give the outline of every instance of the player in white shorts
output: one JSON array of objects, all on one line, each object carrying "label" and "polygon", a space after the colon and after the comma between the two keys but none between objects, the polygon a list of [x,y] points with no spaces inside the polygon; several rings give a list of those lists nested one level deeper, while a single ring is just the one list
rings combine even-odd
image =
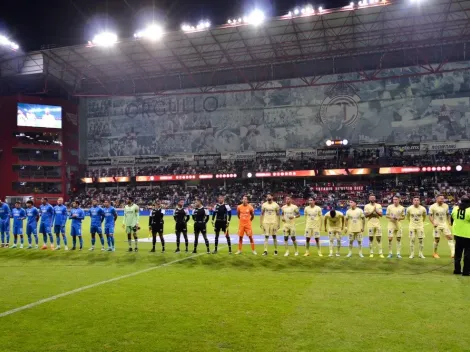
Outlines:
[{"label": "player in white shorts", "polygon": [[349,252],[347,257],[352,257],[352,252],[353,244],[355,240],[357,241],[359,250],[359,257],[363,258],[362,249],[362,241],[365,222],[365,218],[363,210],[357,207],[357,203],[351,199],[350,204],[350,209],[346,212],[345,231],[347,233],[349,233]]},{"label": "player in white shorts", "polygon": [[413,205],[407,208],[406,213],[406,218],[409,222],[410,246],[410,259],[414,259],[414,250],[416,237],[418,238],[419,244],[419,258],[425,259],[423,252],[424,248],[424,239],[425,235],[424,230],[424,222],[427,216],[426,211],[424,207],[420,205],[420,197],[413,197]]},{"label": "player in white shorts", "polygon": [[373,195],[369,195],[369,202],[371,203],[365,205],[364,210],[364,214],[367,219],[367,224],[369,239],[370,255],[371,259],[374,255],[374,238],[376,239],[377,245],[379,248],[379,256],[384,259],[383,253],[381,239],[382,241],[382,231],[380,219],[383,215],[382,210],[382,206],[376,203],[376,197]]},{"label": "player in white shorts", "polygon": [[278,244],[276,234],[279,229],[280,225],[280,208],[278,204],[273,201],[273,196],[268,193],[266,202],[262,204],[262,209],[260,223],[265,236],[264,246],[264,250],[263,254],[264,256],[268,255],[268,241],[270,236],[272,236],[274,244],[274,255],[278,254],[277,248]]},{"label": "player in white shorts", "polygon": [[327,231],[329,236],[329,257],[333,257],[333,252],[334,242],[335,238],[337,242],[336,252],[335,256],[340,257],[341,241],[341,234],[344,229],[344,221],[345,223],[343,212],[332,210],[326,214],[325,213],[324,222],[325,231]]},{"label": "player in white shorts", "polygon": [[315,204],[315,200],[313,198],[309,198],[309,204],[304,210],[304,215],[306,219],[306,227],[305,231],[306,243],[306,251],[304,256],[310,256],[310,250],[309,252],[311,236],[315,238],[318,256],[322,257],[321,249],[320,244],[320,234],[322,223],[322,211],[320,207]]},{"label": "player in white shorts", "polygon": [[437,259],[440,258],[437,252],[441,236],[446,236],[444,237],[448,240],[448,244],[451,252],[451,257],[454,258],[455,246],[454,241],[450,229],[450,218],[449,209],[448,205],[444,203],[444,196],[438,195],[436,198],[436,203],[432,204],[429,209],[429,217],[430,221],[434,228],[434,244],[433,257]]},{"label": "player in white shorts", "polygon": [[394,195],[393,200],[393,204],[388,206],[386,212],[386,216],[388,220],[388,250],[389,250],[387,258],[392,258],[393,256],[392,250],[393,238],[396,237],[396,246],[397,258],[401,259],[401,244],[402,234],[401,221],[405,219],[405,209],[400,203],[400,198]]}]

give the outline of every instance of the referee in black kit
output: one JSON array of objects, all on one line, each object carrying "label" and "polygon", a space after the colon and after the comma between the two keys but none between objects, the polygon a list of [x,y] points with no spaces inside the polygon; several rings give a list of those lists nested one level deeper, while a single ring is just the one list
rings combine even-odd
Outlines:
[{"label": "referee in black kit", "polygon": [[163,234],[164,234],[164,222],[165,210],[162,208],[160,200],[156,200],[154,208],[151,212],[149,219],[149,229],[152,235],[152,242],[153,246],[151,252],[155,252],[156,239],[157,233],[160,238],[162,246],[162,253],[165,253],[165,242]]},{"label": "referee in black kit", "polygon": [[196,200],[195,203],[196,208],[193,211],[192,217],[194,221],[194,234],[195,238],[194,243],[194,249],[192,253],[197,253],[197,249],[199,237],[201,233],[203,237],[206,245],[207,250],[207,254],[211,254],[208,240],[207,235],[206,225],[209,220],[209,213],[207,209],[202,206],[201,200]]},{"label": "referee in black kit", "polygon": [[218,250],[218,245],[220,230],[224,233],[226,238],[229,250],[229,254],[232,254],[231,246],[231,242],[228,231],[228,227],[231,219],[231,209],[229,205],[225,203],[225,198],[221,194],[218,198],[218,202],[215,206],[212,217],[212,224],[214,228],[215,234],[215,249],[212,254],[217,254]]},{"label": "referee in black kit", "polygon": [[[455,248],[454,267],[454,274],[460,274],[463,276],[470,276],[470,198],[466,195],[461,197],[460,204],[453,208],[451,217],[452,227],[452,233],[454,236],[456,244]],[[460,264],[463,256],[463,270]]]}]

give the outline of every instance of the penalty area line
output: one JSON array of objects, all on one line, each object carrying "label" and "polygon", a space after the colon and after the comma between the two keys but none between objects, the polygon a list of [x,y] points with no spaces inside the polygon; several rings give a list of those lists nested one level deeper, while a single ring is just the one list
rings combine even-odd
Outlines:
[{"label": "penalty area line", "polygon": [[188,257],[182,258],[152,267],[135,272],[99,282],[81,287],[76,289],[59,294],[46,298],[37,301],[29,304],[0,313],[0,318],[1,318],[41,305],[58,299],[78,293],[97,287],[118,281],[136,276],[142,274],[165,267],[180,262],[207,254],[205,252],[194,255]]}]

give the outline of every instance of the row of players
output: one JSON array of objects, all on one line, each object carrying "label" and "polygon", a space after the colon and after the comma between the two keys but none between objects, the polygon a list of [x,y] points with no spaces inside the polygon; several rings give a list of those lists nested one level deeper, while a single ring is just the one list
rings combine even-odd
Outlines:
[{"label": "row of players", "polygon": [[[320,244],[320,233],[323,227],[329,236],[329,256],[333,256],[334,243],[336,239],[336,256],[339,256],[342,233],[349,234],[349,258],[352,254],[353,243],[357,241],[359,249],[359,256],[363,257],[362,250],[362,238],[366,223],[370,242],[370,256],[374,257],[374,245],[377,244],[379,256],[383,258],[381,218],[383,214],[381,205],[376,203],[375,196],[371,195],[368,203],[363,210],[357,207],[356,201],[350,201],[350,209],[344,214],[339,211],[332,210],[323,216],[322,211],[313,198],[309,198],[309,204],[304,211],[306,222],[305,234],[306,240],[306,256],[310,255],[310,238],[315,238],[318,254],[322,256]],[[49,204],[47,198],[42,198],[40,209],[35,208],[32,201],[28,201],[26,212],[18,201],[11,212],[6,203],[0,202],[0,219],[1,247],[9,247],[9,234],[10,218],[13,218],[14,245],[11,247],[16,249],[18,237],[20,238],[20,248],[23,248],[23,220],[27,219],[26,231],[29,244],[28,248],[32,248],[32,235],[38,248],[37,223],[41,217],[39,231],[43,236],[43,249],[47,249],[47,242],[49,238],[51,249],[61,249],[61,236],[67,251],[67,240],[65,229],[68,213],[61,197],[54,208]],[[397,258],[401,258],[402,221],[407,219],[409,223],[411,258],[413,258],[416,239],[419,243],[419,257],[423,259],[424,235],[424,224],[427,214],[418,197],[413,199],[413,205],[406,209],[400,205],[400,197],[393,197],[393,203],[387,207],[389,253],[387,257],[392,258],[392,242],[395,237]],[[288,241],[290,236],[295,250],[295,255],[299,255],[296,238],[296,218],[300,217],[299,209],[288,196],[282,209],[273,199],[272,195],[268,194],[266,202],[262,204],[261,228],[265,236],[263,256],[268,254],[268,239],[272,236],[274,244],[274,255],[278,254],[277,233],[281,226],[284,234],[285,256],[289,255]],[[91,224],[90,229],[92,245],[90,249],[94,251],[97,233],[104,251],[103,223],[109,251],[114,251],[114,229],[117,216],[116,210],[108,201],[104,201],[104,208],[99,207],[97,201],[93,201],[93,205],[90,209]],[[433,257],[439,258],[437,251],[441,235],[447,238],[452,258],[454,255],[454,243],[450,230],[450,218],[448,206],[444,202],[443,196],[438,196],[435,203],[429,208],[429,219],[434,228],[434,250]],[[230,253],[232,253],[228,228],[231,218],[231,207],[225,203],[224,197],[220,196],[212,214],[212,222],[215,232],[215,249],[213,253],[217,253],[220,232],[225,234]],[[244,196],[242,203],[236,208],[239,219],[239,241],[237,254],[241,254],[244,234],[248,236],[253,253],[255,254],[252,225],[255,211]],[[130,197],[124,210],[123,225],[128,237],[129,251],[137,251],[139,223],[139,208]],[[208,254],[210,252],[206,226],[210,218],[208,210],[203,207],[201,201],[197,200],[193,214],[195,239],[193,253],[197,252],[199,235],[203,236]],[[149,229],[153,238],[153,247],[151,251],[155,252],[156,238],[158,234],[162,245],[162,251],[165,252],[164,227],[164,218],[165,212],[158,199],[149,217]],[[174,212],[177,247],[176,252],[180,252],[180,239],[183,234],[187,253],[188,251],[187,224],[190,218],[189,212],[184,207],[184,202],[180,201]],[[81,222],[86,215],[77,202],[73,202],[70,216],[72,223],[71,232],[75,250],[77,237],[82,250]],[[55,248],[52,232],[52,228],[57,238],[57,245]],[[132,235],[136,244],[132,250]]]}]

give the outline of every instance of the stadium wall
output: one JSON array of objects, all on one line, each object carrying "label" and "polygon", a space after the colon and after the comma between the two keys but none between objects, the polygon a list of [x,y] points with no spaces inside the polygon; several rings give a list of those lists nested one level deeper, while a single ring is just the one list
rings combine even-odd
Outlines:
[{"label": "stadium wall", "polygon": [[[300,80],[280,80],[267,83],[262,90],[242,91],[239,85],[224,86],[226,93],[216,94],[188,91],[188,95],[166,95],[147,97],[82,98],[80,104],[80,137],[82,159],[115,156],[183,154],[188,153],[231,153],[310,148],[323,146],[326,139],[346,139],[354,143],[384,143],[397,144],[470,139],[470,61],[447,64],[448,72],[433,74],[422,74],[422,67],[412,67],[384,70],[373,80],[356,83],[343,83],[362,80],[359,73],[325,76],[321,77],[325,85],[301,88],[281,88],[301,84]],[[380,79],[381,75],[398,78]]]},{"label": "stadium wall", "polygon": [[70,185],[71,174],[73,177],[75,169],[77,176],[76,181],[79,182],[78,173],[78,148],[79,144],[78,131],[78,122],[77,105],[66,100],[16,95],[14,96],[6,96],[0,97],[0,111],[2,112],[0,126],[0,148],[3,152],[0,155],[0,171],[2,169],[0,187],[0,197],[3,199],[7,196],[17,195],[17,192],[13,190],[12,183],[18,180],[18,175],[12,170],[12,165],[21,164],[17,156],[13,151],[13,147],[18,143],[13,134],[18,131],[52,131],[57,132],[57,130],[21,127],[17,126],[17,102],[36,104],[55,105],[62,106],[63,110],[62,121],[62,141],[63,145],[62,150],[62,194],[59,196],[65,196]]}]

